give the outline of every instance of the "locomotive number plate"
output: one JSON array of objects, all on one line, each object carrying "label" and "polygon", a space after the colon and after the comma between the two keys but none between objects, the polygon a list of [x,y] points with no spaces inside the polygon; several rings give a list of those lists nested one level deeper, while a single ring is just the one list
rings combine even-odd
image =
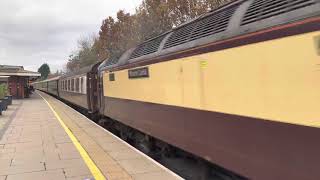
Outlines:
[{"label": "locomotive number plate", "polygon": [[142,67],[144,68],[140,68],[128,70],[128,73],[129,79],[140,78],[145,78],[149,77],[149,71],[148,67]]}]

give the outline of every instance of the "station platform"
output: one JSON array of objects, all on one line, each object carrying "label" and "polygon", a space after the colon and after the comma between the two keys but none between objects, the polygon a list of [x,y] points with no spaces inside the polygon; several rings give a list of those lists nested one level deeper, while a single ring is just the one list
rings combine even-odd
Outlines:
[{"label": "station platform", "polygon": [[42,92],[35,92],[29,99],[21,100],[14,100],[13,103],[0,119],[0,180],[95,180],[101,180],[105,179],[112,180],[178,180],[182,178],[148,157],[114,135],[96,124],[84,116],[60,101]]}]

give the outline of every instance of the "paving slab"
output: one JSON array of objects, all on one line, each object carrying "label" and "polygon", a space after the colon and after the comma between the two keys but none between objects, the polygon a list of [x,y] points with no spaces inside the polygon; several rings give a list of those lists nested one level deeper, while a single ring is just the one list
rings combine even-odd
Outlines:
[{"label": "paving slab", "polygon": [[2,115],[0,115],[0,148],[4,147],[3,146],[1,139],[4,134],[4,133],[6,130],[11,131],[13,130],[10,128],[8,128],[8,125],[12,120],[15,116],[17,111],[20,107],[22,102],[21,100],[14,100],[12,104],[13,105],[8,106],[7,110],[2,112]]},{"label": "paving slab", "polygon": [[[0,180],[58,180],[80,180],[93,179],[94,176],[89,168],[87,159],[83,159],[84,156],[79,153],[79,148],[74,145],[75,143],[81,146],[88,157],[104,176],[109,180],[140,180],[144,179],[153,180],[163,179],[168,180],[175,180],[182,179],[164,167],[160,165],[128,144],[94,123],[84,116],[58,100],[42,92],[37,92],[28,99],[20,100],[14,100],[12,106],[0,118]],[[70,132],[75,139],[71,140]],[[66,128],[62,127],[61,123],[66,125]],[[47,101],[53,109],[48,106]]]},{"label": "paving slab", "polygon": [[65,176],[63,170],[50,170],[48,171],[43,171],[27,173],[17,174],[12,175],[8,175],[6,180],[58,180],[65,179]]},{"label": "paving slab", "polygon": [[[58,100],[44,93],[39,92],[42,97],[48,102],[81,144],[83,147],[100,170],[108,180],[161,180],[180,180],[182,178],[172,172],[137,150],[108,131],[104,129],[70,107]],[[84,177],[83,176],[75,177],[72,176],[80,175],[78,169],[65,168],[69,179],[73,178],[75,179]],[[59,154],[62,157],[72,156],[73,151]],[[65,147],[69,149],[70,143],[63,144],[59,144],[57,149]],[[71,164],[73,164],[72,159],[69,159]],[[86,171],[81,172],[85,175]]]},{"label": "paving slab", "polygon": [[45,102],[39,95],[35,94],[28,99],[20,100],[14,100],[13,105],[9,107],[8,111],[4,111],[4,116],[0,116],[0,145],[0,180],[64,180],[70,177],[77,177],[85,179],[92,179],[93,177],[86,164],[59,122],[52,111]]}]

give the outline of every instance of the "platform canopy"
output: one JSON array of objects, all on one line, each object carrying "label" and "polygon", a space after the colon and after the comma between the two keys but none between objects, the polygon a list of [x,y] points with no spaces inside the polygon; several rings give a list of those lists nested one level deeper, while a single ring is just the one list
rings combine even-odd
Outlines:
[{"label": "platform canopy", "polygon": [[9,82],[8,81],[9,76],[0,76],[0,84],[5,83]]},{"label": "platform canopy", "polygon": [[40,77],[41,75],[40,73],[31,71],[25,70],[23,66],[18,66],[4,65],[0,65],[0,76],[14,76],[31,77]]},{"label": "platform canopy", "polygon": [[41,76],[41,74],[37,72],[33,72],[31,71],[25,70],[23,66],[2,65],[0,65],[0,77],[1,83],[7,83],[9,91],[13,98],[22,98],[29,97],[30,92],[29,89],[29,82],[35,80]]}]

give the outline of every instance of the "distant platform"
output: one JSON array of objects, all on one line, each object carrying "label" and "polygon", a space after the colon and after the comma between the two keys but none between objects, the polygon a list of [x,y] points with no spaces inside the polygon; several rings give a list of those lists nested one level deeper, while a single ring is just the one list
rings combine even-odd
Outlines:
[{"label": "distant platform", "polygon": [[178,180],[182,178],[172,172],[101,127],[92,122],[92,121],[68,106],[56,99],[48,95],[41,92],[36,92],[29,99],[19,100],[14,100],[13,103],[0,119],[0,180],[91,180],[95,179],[122,180]]}]

